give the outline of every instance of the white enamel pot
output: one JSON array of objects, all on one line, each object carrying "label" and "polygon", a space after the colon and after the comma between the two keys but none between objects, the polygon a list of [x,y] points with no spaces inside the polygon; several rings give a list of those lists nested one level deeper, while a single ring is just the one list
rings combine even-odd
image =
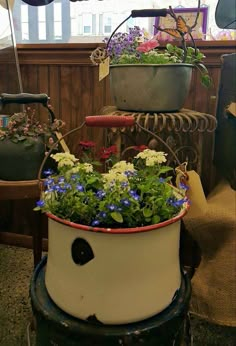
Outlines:
[{"label": "white enamel pot", "polygon": [[101,228],[94,228],[69,222],[49,214],[48,257],[46,269],[46,287],[51,298],[60,308],[69,314],[83,320],[97,320],[105,324],[124,324],[143,320],[161,312],[171,303],[181,283],[181,275],[179,257],[180,220],[185,214],[187,210],[183,210],[179,215],[169,220],[156,225],[134,228],[111,229]]}]

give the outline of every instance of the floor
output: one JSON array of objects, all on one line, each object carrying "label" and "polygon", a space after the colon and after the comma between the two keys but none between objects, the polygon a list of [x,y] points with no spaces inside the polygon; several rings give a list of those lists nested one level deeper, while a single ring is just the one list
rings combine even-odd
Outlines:
[{"label": "floor", "polygon": [[[32,318],[29,294],[29,285],[32,273],[33,263],[32,250],[14,247],[4,245],[0,245],[0,346],[29,346],[29,341],[27,338],[27,328]],[[210,324],[193,316],[191,318],[191,330],[193,338],[193,346],[236,346],[236,328],[223,327]],[[35,345],[33,336],[30,341],[31,346]]]}]

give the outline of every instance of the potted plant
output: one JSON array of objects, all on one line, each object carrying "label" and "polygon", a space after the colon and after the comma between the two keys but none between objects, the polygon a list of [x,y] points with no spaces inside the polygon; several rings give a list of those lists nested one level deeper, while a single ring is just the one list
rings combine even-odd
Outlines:
[{"label": "potted plant", "polygon": [[36,117],[35,111],[29,107],[23,111],[12,115],[9,119],[7,126],[4,128],[0,129],[0,159],[2,163],[0,167],[0,179],[5,180],[31,180],[36,179],[39,168],[47,150],[52,146],[56,139],[55,133],[65,124],[61,120],[51,119],[48,124],[42,123]]},{"label": "potted plant", "polygon": [[[116,32],[119,27],[114,31],[110,38],[105,39],[106,47],[105,52],[98,48],[91,54],[91,60],[95,63],[103,62],[105,58],[109,58],[110,68],[110,85],[115,105],[118,109],[145,112],[160,112],[177,111],[182,108],[187,97],[191,81],[192,72],[193,68],[197,68],[201,74],[201,80],[204,86],[210,87],[211,79],[206,68],[202,62],[205,57],[196,47],[194,40],[191,33],[197,22],[198,14],[195,22],[191,27],[187,25],[183,18],[175,15],[174,11],[170,6],[169,10],[134,10],[126,20],[132,17],[145,16],[170,15],[176,23],[176,29],[156,27],[157,32],[163,31],[168,33],[181,43],[180,47],[169,42],[163,50],[158,39],[158,33],[153,36],[148,35],[144,30],[138,27],[130,28],[128,33],[124,33]],[[191,39],[192,46],[187,47],[186,38],[188,34]]]},{"label": "potted plant", "polygon": [[144,146],[129,148],[136,151],[131,161],[117,160],[116,147],[102,148],[100,157],[104,160],[106,172],[102,173],[95,169],[88,154],[94,147],[90,142],[82,142],[85,161],[67,153],[59,153],[50,156],[58,163],[58,175],[47,171],[48,177],[44,182],[44,189],[35,209],[46,213],[49,221],[48,240],[48,255],[45,282],[50,297],[60,308],[71,315],[84,320],[107,324],[123,324],[142,320],[154,315],[165,309],[178,295],[182,277],[179,259],[179,247],[180,221],[187,211],[189,203],[185,193],[187,188],[184,184],[177,188],[171,184],[173,169],[166,165],[167,153],[151,150]]}]

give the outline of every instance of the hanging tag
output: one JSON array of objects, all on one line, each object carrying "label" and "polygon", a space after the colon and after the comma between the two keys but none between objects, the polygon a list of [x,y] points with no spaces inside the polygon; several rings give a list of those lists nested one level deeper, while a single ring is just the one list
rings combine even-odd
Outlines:
[{"label": "hanging tag", "polygon": [[99,81],[100,81],[106,77],[108,75],[109,75],[110,58],[108,56],[106,59],[99,64]]},{"label": "hanging tag", "polygon": [[207,211],[207,202],[202,185],[200,177],[197,173],[196,171],[192,170],[191,171],[187,171],[188,179],[188,184],[189,188],[188,193],[188,197],[190,201],[190,207],[188,212],[184,218],[185,219],[187,219],[199,217],[203,216]]}]

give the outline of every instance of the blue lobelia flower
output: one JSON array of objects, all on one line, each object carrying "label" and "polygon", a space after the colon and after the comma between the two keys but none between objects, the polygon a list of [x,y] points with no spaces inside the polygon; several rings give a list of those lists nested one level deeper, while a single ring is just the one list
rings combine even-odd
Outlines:
[{"label": "blue lobelia flower", "polygon": [[47,179],[46,178],[43,184],[45,185],[43,186],[49,186],[54,183],[54,179],[50,178]]},{"label": "blue lobelia flower", "polygon": [[65,181],[65,177],[61,176],[58,178],[58,183],[63,183]]},{"label": "blue lobelia flower", "polygon": [[44,171],[43,172],[44,175],[47,176],[51,175],[55,172],[53,170],[49,168],[50,169],[48,169]]},{"label": "blue lobelia flower", "polygon": [[100,211],[98,215],[98,217],[105,218],[107,216],[106,212],[102,211]]},{"label": "blue lobelia flower", "polygon": [[121,182],[121,187],[127,187],[128,186],[128,182]]},{"label": "blue lobelia flower", "polygon": [[106,194],[104,190],[98,190],[96,194],[96,195],[98,199],[103,199],[101,198],[105,197]]},{"label": "blue lobelia flower", "polygon": [[77,190],[81,192],[83,192],[85,190],[83,186],[81,184],[77,184],[76,187]]},{"label": "blue lobelia flower", "polygon": [[45,204],[46,203],[42,200],[40,200],[36,202],[37,207],[43,207]]},{"label": "blue lobelia flower", "polygon": [[93,220],[91,224],[93,227],[96,226],[97,226],[101,223],[100,222],[99,220]]},{"label": "blue lobelia flower", "polygon": [[130,206],[131,202],[127,199],[121,199],[121,203],[125,206],[127,207]]},{"label": "blue lobelia flower", "polygon": [[181,182],[180,181],[179,188],[187,191],[189,188],[188,186]]},{"label": "blue lobelia flower", "polygon": [[130,189],[129,193],[132,197],[133,199],[138,200],[140,199],[140,197],[137,193],[137,191],[131,190]]},{"label": "blue lobelia flower", "polygon": [[109,204],[106,206],[110,211],[114,211],[117,210],[117,206],[113,204]]}]

